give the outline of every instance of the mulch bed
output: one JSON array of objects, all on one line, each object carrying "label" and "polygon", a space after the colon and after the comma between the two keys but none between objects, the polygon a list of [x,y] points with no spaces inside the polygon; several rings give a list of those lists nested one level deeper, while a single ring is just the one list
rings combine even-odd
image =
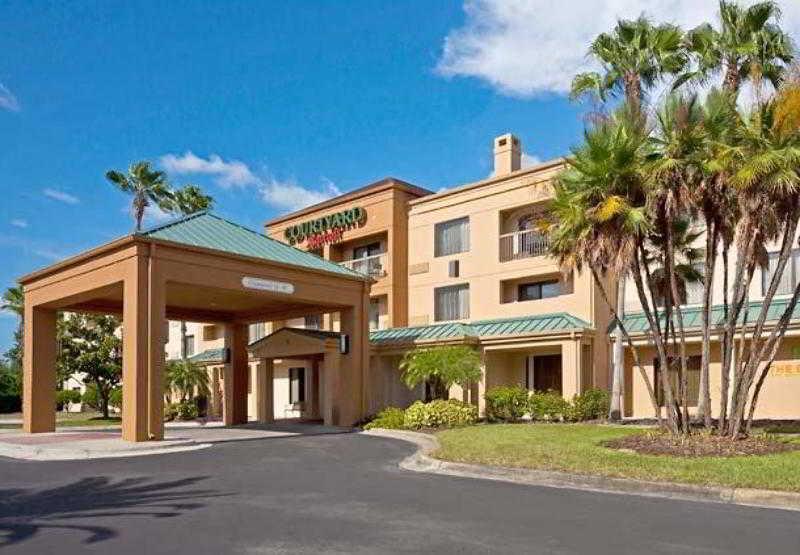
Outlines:
[{"label": "mulch bed", "polygon": [[728,457],[747,455],[762,455],[786,452],[800,449],[800,444],[785,442],[762,436],[754,436],[734,441],[720,436],[705,434],[693,434],[687,437],[674,437],[667,433],[647,433],[628,436],[604,442],[604,446],[615,449],[630,450],[640,454],[681,456],[686,457],[705,457],[709,456]]}]

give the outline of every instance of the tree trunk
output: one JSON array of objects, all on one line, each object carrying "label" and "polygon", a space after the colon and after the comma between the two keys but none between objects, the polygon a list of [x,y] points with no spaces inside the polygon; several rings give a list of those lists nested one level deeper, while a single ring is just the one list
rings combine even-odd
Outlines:
[{"label": "tree trunk", "polygon": [[703,281],[703,298],[701,332],[702,330],[701,364],[699,387],[699,395],[697,411],[697,419],[703,423],[706,428],[710,429],[712,425],[709,378],[710,374],[710,343],[713,284],[714,269],[717,255],[716,251],[718,240],[716,226],[713,221],[706,218],[706,248]]},{"label": "tree trunk", "polygon": [[[718,431],[721,435],[726,428],[729,382],[730,360],[726,365],[725,348],[728,342],[727,333],[727,327],[724,327],[722,340],[720,344],[721,365],[720,384],[721,382],[720,397],[720,408],[718,418]],[[730,245],[726,242],[723,246],[722,256],[723,258],[723,323],[727,323],[729,315],[729,253]]]},{"label": "tree trunk", "polygon": [[682,406],[682,428],[685,434],[689,432],[688,398],[688,377],[687,358],[685,334],[681,304],[674,264],[674,242],[672,226],[672,217],[668,214],[666,221],[666,227],[667,249],[666,256],[667,268],[670,284],[672,301],[674,302],[677,323],[680,354],[680,369],[679,402]]},{"label": "tree trunk", "polygon": [[[624,375],[624,360],[623,333],[621,325],[616,325],[614,333],[615,338],[613,355],[614,365],[612,379],[612,391],[609,415],[609,420],[613,421],[617,421],[621,420],[622,414],[622,395]],[[616,312],[620,320],[624,318],[625,275],[623,274],[619,279],[617,286],[617,295]]]},{"label": "tree trunk", "polygon": [[188,356],[186,346],[187,330],[187,326],[186,321],[180,321],[180,333],[181,345],[180,349],[181,353],[181,357],[184,362],[188,359]]}]

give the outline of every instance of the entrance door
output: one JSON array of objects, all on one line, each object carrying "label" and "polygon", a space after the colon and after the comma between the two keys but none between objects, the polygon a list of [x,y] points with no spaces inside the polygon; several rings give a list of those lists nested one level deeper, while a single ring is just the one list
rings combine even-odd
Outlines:
[{"label": "entrance door", "polygon": [[526,388],[541,392],[552,391],[562,394],[562,361],[560,353],[553,355],[531,355],[526,358]]}]

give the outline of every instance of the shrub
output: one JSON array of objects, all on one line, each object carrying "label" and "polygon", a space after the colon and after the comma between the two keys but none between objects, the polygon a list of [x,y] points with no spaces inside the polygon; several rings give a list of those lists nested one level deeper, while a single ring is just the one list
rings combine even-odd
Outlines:
[{"label": "shrub", "polygon": [[21,396],[17,395],[0,394],[0,413],[12,413],[21,411],[22,407],[22,401]]},{"label": "shrub", "polygon": [[603,419],[608,415],[610,404],[610,395],[606,390],[595,388],[587,389],[583,394],[577,395],[573,398],[570,420],[579,421]]},{"label": "shrub", "polygon": [[68,404],[73,404],[81,402],[81,394],[79,391],[69,390],[60,390],[56,392],[56,403],[58,410],[62,410]]},{"label": "shrub", "polygon": [[402,429],[404,426],[405,411],[396,407],[387,407],[378,413],[374,419],[373,419],[364,426],[364,429],[380,428],[391,429]]},{"label": "shrub", "polygon": [[486,404],[486,414],[489,421],[498,421],[513,422],[518,420],[527,413],[529,409],[528,405],[529,393],[526,389],[518,385],[512,386],[500,386],[489,389],[485,394]]},{"label": "shrub", "polygon": [[478,416],[478,411],[476,406],[456,400],[436,400],[429,403],[418,401],[405,410],[404,427],[412,429],[461,426],[476,423]]},{"label": "shrub", "polygon": [[178,414],[177,403],[166,403],[164,409],[164,421],[174,421],[177,417]]},{"label": "shrub", "polygon": [[533,420],[550,421],[562,421],[567,420],[572,416],[570,403],[566,400],[558,392],[549,391],[547,392],[535,392],[530,396],[528,404],[528,410]]},{"label": "shrub", "polygon": [[179,420],[192,420],[198,417],[198,413],[199,413],[196,402],[193,400],[188,400],[176,404],[176,415]]}]

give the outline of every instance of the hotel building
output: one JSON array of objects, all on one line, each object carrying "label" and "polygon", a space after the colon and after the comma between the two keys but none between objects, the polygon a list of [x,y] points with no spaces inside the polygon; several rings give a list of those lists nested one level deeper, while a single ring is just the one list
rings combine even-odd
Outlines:
[{"label": "hotel building", "polygon": [[[386,406],[406,406],[429,395],[423,386],[411,391],[400,380],[399,364],[404,353],[418,346],[466,344],[479,349],[484,377],[467,391],[453,386],[450,396],[477,404],[485,414],[484,392],[493,386],[519,384],[533,390],[558,390],[566,399],[591,387],[609,388],[611,370],[610,312],[589,272],[562,273],[555,260],[547,256],[548,240],[536,228],[553,194],[552,180],[565,166],[561,159],[521,168],[522,148],[518,138],[508,133],[493,140],[494,170],[491,177],[435,193],[395,178],[387,178],[329,200],[265,222],[265,234],[372,278],[369,301],[370,354],[365,377],[362,404],[368,415]],[[330,313],[250,325],[252,384],[261,379],[258,358],[281,352],[273,361],[272,391],[274,418],[319,418],[324,396],[320,378],[324,362],[317,354],[322,345],[340,340],[338,314]],[[183,335],[180,322],[170,322],[167,359],[183,356],[208,367],[212,385],[210,412],[221,412],[226,348],[223,326],[189,323]],[[764,387],[758,418],[798,418],[800,366],[800,319],[792,322],[780,359]],[[626,351],[623,411],[626,417],[647,418],[654,416],[644,385]],[[636,339],[651,379],[655,374],[654,355],[632,286],[626,292],[626,323]],[[788,292],[800,276],[800,256],[796,254],[785,288]],[[712,361],[711,384],[715,407],[719,396],[718,362]],[[698,320],[697,291],[688,291],[688,318]],[[254,417],[258,410],[255,395],[249,395],[249,414]],[[693,331],[690,353],[699,355],[699,339]],[[755,278],[751,299],[760,296],[761,280]],[[306,341],[308,348],[286,351],[284,347]],[[723,293],[716,291],[715,300],[719,303]],[[616,289],[611,282],[605,284],[608,291]]]}]

